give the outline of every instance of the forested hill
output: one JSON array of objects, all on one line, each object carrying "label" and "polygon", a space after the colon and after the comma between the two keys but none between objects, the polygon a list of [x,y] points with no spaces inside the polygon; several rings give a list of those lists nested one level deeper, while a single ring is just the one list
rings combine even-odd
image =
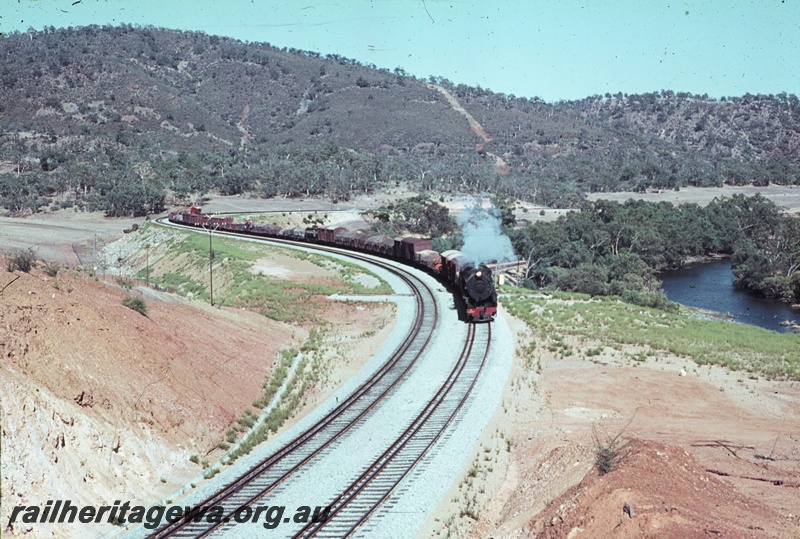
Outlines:
[{"label": "forested hill", "polygon": [[439,79],[421,80],[406,75],[402,69],[380,70],[345,59],[196,33],[127,26],[87,27],[0,36],[0,205],[15,212],[33,211],[49,202],[105,209],[110,215],[141,214],[160,209],[165,202],[189,200],[213,188],[227,194],[251,190],[264,195],[322,195],[338,200],[391,183],[410,181],[414,188],[444,192],[491,190],[552,205],[574,204],[583,192],[741,183],[798,183],[800,176],[800,104],[794,95],[749,96],[716,100],[701,96],[665,91],[650,94],[593,96],[581,101],[546,103],[537,98],[508,96]]}]

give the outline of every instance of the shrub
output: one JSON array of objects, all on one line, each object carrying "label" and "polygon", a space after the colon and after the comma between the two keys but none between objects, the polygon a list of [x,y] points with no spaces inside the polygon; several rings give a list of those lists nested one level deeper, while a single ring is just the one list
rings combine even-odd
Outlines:
[{"label": "shrub", "polygon": [[120,286],[126,290],[130,290],[133,286],[133,282],[131,280],[118,277],[116,281]]},{"label": "shrub", "polygon": [[127,307],[133,310],[138,312],[144,316],[147,316],[147,306],[143,299],[130,296],[128,296],[122,300],[122,304]]},{"label": "shrub", "polygon": [[595,463],[600,474],[600,476],[613,471],[616,467],[619,456],[619,448],[617,444],[617,438],[608,438],[601,440],[596,430],[593,427],[593,439],[595,451]]},{"label": "shrub", "polygon": [[60,269],[60,266],[56,263],[45,263],[44,270],[44,271],[48,276],[52,277],[56,277]]},{"label": "shrub", "polygon": [[570,290],[591,295],[591,296],[608,294],[609,289],[608,282],[608,270],[605,268],[596,264],[582,264],[574,268],[559,273],[555,280],[556,286],[563,290]]},{"label": "shrub", "polygon": [[636,416],[635,412],[628,423],[614,435],[605,434],[601,437],[596,427],[592,426],[592,434],[595,453],[595,462],[601,476],[612,471],[616,468],[623,451],[623,445],[622,435]]},{"label": "shrub", "polygon": [[36,258],[36,254],[34,250],[30,248],[25,250],[17,250],[10,256],[7,262],[7,271],[12,272],[18,270],[26,273],[30,271],[35,264]]}]

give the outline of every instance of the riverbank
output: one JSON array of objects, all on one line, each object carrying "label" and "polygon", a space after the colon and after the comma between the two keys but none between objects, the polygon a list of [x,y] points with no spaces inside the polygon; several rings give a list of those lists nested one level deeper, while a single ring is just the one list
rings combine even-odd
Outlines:
[{"label": "riverbank", "polygon": [[662,287],[668,299],[693,310],[698,314],[697,318],[720,320],[730,319],[742,323],[757,326],[777,332],[787,332],[792,330],[792,321],[800,321],[800,310],[790,304],[756,295],[735,286],[730,258],[715,256],[702,261],[688,264],[680,269],[661,272],[657,277],[662,280]]}]

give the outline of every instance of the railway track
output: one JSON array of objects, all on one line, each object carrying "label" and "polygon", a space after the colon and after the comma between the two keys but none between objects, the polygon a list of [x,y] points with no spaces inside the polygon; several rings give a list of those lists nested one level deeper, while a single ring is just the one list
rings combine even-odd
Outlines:
[{"label": "railway track", "polygon": [[[439,315],[432,289],[423,281],[384,261],[331,247],[315,246],[319,250],[341,253],[379,265],[401,278],[413,291],[415,302],[415,318],[411,330],[399,347],[371,378],[354,391],[327,415],[240,477],[197,505],[206,507],[223,506],[225,517],[219,522],[181,520],[164,526],[149,536],[155,538],[178,537],[205,537],[231,529],[237,508],[252,505],[270,493],[355,426],[363,422],[406,376],[429,344]],[[422,459],[451,423],[472,389],[488,354],[491,326],[481,327],[469,325],[467,341],[457,363],[436,394],[391,446],[331,503],[329,516],[324,522],[312,523],[295,533],[295,537],[309,536],[340,537],[348,534],[362,524],[389,495],[414,466]],[[276,243],[298,245],[295,241],[271,240]],[[476,347],[476,332],[481,334]]]},{"label": "railway track", "polygon": [[[414,322],[411,330],[399,347],[373,377],[359,387],[323,418],[237,480],[200,504],[207,507],[218,505],[226,508],[226,518],[231,518],[236,508],[252,503],[269,492],[367,416],[397,385],[408,372],[430,342],[438,317],[438,312],[431,288],[422,281],[411,275],[396,269],[389,263],[368,259],[397,275],[413,290],[416,305]],[[209,535],[219,526],[212,523],[179,521],[163,527],[152,534],[152,538],[181,537],[204,537]],[[284,240],[274,241],[292,246],[297,243]],[[323,248],[331,252],[337,252],[335,248]],[[365,260],[369,257],[353,255]]]},{"label": "railway track", "polygon": [[292,537],[328,537],[335,538],[348,536],[365,523],[395,489],[406,476],[428,453],[438,439],[443,435],[465,403],[475,384],[488,356],[491,342],[491,325],[479,326],[470,324],[467,338],[458,361],[434,397],[384,453],[376,460],[335,500],[331,503],[328,517],[323,522],[310,522]]}]

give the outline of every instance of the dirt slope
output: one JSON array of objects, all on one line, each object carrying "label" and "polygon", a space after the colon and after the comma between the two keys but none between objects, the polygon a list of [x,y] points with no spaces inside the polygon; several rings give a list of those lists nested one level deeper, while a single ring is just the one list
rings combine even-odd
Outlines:
[{"label": "dirt slope", "polygon": [[[630,362],[622,352],[606,348],[593,358],[564,357],[540,345],[531,364],[518,357],[500,409],[477,448],[472,465],[450,492],[418,537],[521,538],[620,538],[751,537],[798,539],[800,532],[800,386],[799,382],[769,381],[718,367],[698,366],[689,360],[665,353],[643,362]],[[619,440],[625,443],[617,469],[600,477],[595,468],[595,432],[602,443],[620,434]],[[522,321],[510,318],[519,349],[531,341],[530,332]],[[633,507],[634,519],[622,512],[626,503]],[[567,346],[577,346],[577,342],[566,337]]]},{"label": "dirt slope", "polygon": [[[454,110],[463,115],[467,120],[472,131],[484,141],[476,145],[476,151],[485,151],[485,145],[493,140],[491,136],[486,132],[484,128],[458,101],[452,93],[442,86],[428,83],[425,85],[430,89],[434,89],[442,94]],[[497,171],[503,174],[508,174],[508,165],[501,157],[493,153],[487,151],[486,154],[492,157],[495,161],[495,166]]]},{"label": "dirt slope", "polygon": [[[71,499],[73,504],[100,505],[118,500],[145,503],[156,501],[203,471],[189,459],[194,455],[212,461],[221,453],[216,447],[233,421],[262,394],[262,386],[280,348],[299,345],[306,337],[306,329],[277,322],[247,311],[209,307],[150,290],[144,295],[149,311],[147,318],[120,304],[127,293],[114,283],[103,283],[84,274],[61,270],[55,279],[36,268],[10,284],[0,295],[0,401],[2,405],[2,536],[64,537],[87,532],[86,527],[69,530],[45,525],[7,524],[12,505],[43,504],[50,499]],[[357,324],[356,333],[378,329],[377,323],[386,324],[381,305],[372,309],[332,302],[330,308],[345,323],[331,331],[340,339],[349,332],[347,324]],[[1,271],[0,289],[12,280],[15,275]],[[130,295],[140,296],[144,290],[134,289]],[[92,532],[108,532],[99,525]]]},{"label": "dirt slope", "polygon": [[[611,537],[636,539],[650,537],[700,538],[715,537],[737,538],[766,537],[792,537],[791,527],[778,511],[756,499],[752,499],[732,485],[707,472],[695,458],[683,450],[652,441],[633,440],[623,449],[625,454],[617,469],[602,477],[592,470],[580,483],[553,501],[527,528],[521,537],[552,538],[594,538]],[[788,497],[792,494],[786,486]]]}]

